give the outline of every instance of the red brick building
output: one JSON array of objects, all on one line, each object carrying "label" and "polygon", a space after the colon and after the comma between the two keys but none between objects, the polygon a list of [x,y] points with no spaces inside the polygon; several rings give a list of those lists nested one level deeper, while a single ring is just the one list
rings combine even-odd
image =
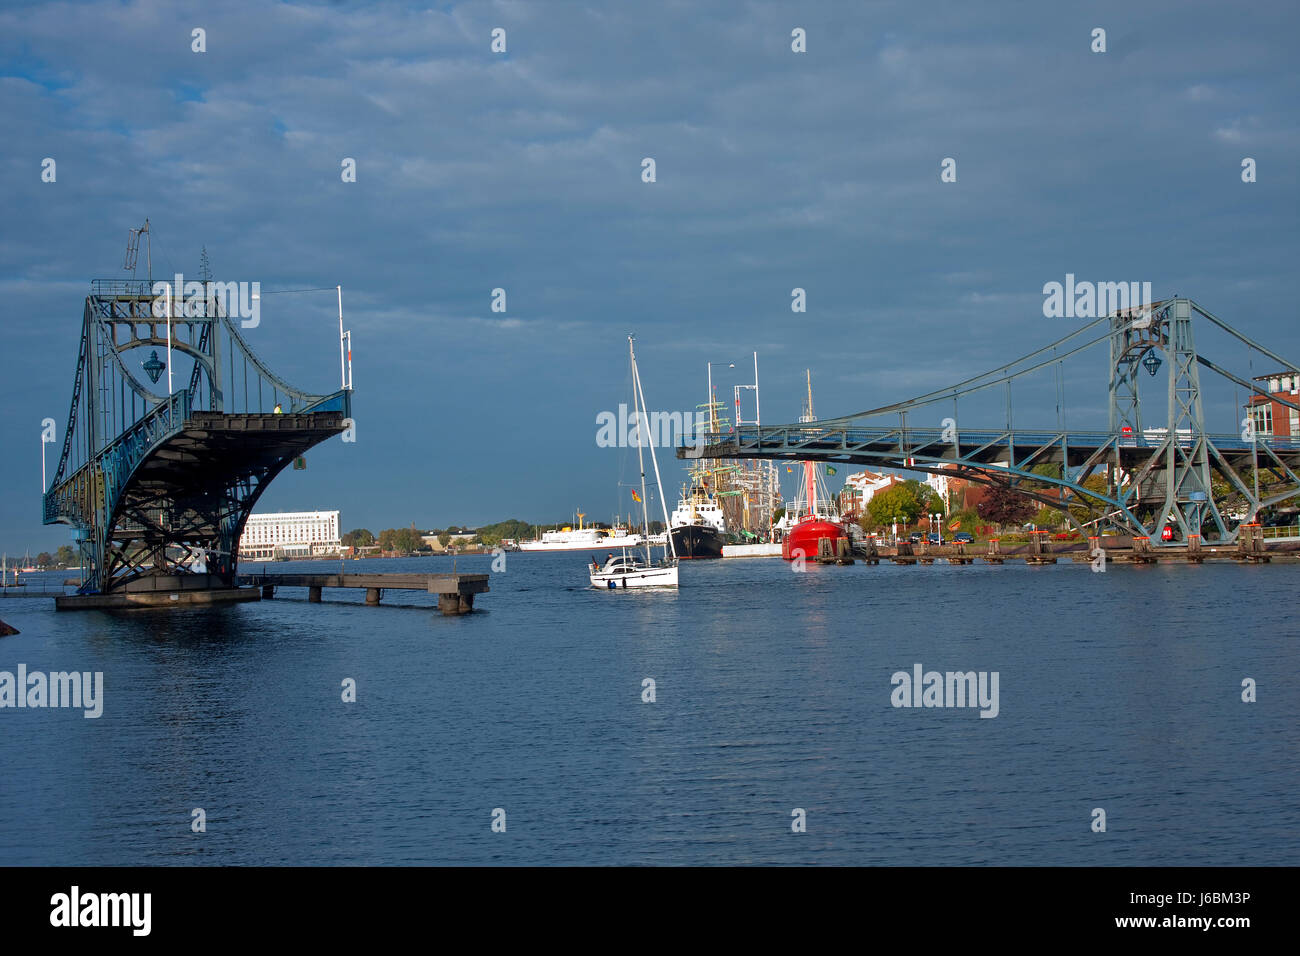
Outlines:
[{"label": "red brick building", "polygon": [[1300,437],[1300,410],[1291,408],[1275,400],[1273,395],[1300,406],[1300,374],[1286,371],[1255,377],[1254,381],[1265,383],[1266,394],[1253,394],[1245,407],[1248,416],[1253,420],[1256,434],[1261,437]]}]

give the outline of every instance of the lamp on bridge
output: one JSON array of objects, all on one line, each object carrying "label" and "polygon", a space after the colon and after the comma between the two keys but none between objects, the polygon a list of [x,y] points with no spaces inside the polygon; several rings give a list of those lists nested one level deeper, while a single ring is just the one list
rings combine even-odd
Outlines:
[{"label": "lamp on bridge", "polygon": [[156,350],[153,350],[149,359],[142,364],[142,367],[153,383],[157,383],[162,372],[167,368],[158,358]]}]

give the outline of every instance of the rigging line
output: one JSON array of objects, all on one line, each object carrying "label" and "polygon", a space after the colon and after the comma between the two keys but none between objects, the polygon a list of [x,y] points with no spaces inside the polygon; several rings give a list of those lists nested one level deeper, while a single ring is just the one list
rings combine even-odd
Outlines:
[{"label": "rigging line", "polygon": [[[1052,364],[1052,358],[1036,365],[966,388],[970,384],[998,373],[996,369],[952,386],[894,404],[835,418],[818,420],[820,425],[840,425],[855,419],[893,413],[904,408],[917,407],[952,397],[968,394],[1001,384],[1014,378],[1034,372]],[[1062,360],[1107,340],[1111,336],[1108,332],[1061,355],[1058,360]],[[1000,368],[1004,374],[1012,367],[1051,348],[1047,346]]]},{"label": "rigging line", "polygon": [[[1101,317],[1075,330],[1069,334],[1037,350],[1019,358],[1012,362],[985,372],[946,388],[911,399],[905,402],[831,419],[823,419],[822,422],[838,422],[860,417],[894,411],[901,405],[920,403],[935,396],[943,397],[949,394],[958,394],[964,387],[994,374],[1000,369],[1004,370],[1034,358],[1068,342],[1103,322],[1108,321],[1108,317]],[[1109,337],[1109,332],[1091,341],[1081,348],[1086,348],[1105,340]],[[1076,349],[1066,355],[1073,354],[1081,349]],[[1032,370],[1026,368],[1025,373]]]},{"label": "rigging line", "polygon": [[1192,304],[1196,311],[1208,320],[1244,343],[1250,348],[1260,351],[1263,355],[1283,365],[1291,371],[1300,373],[1300,366],[1293,364],[1259,344],[1250,339],[1220,319],[1194,303]]}]

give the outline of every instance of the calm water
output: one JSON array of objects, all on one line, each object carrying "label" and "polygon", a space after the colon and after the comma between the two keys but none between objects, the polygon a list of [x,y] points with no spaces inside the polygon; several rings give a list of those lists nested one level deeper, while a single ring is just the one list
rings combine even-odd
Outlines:
[{"label": "calm water", "polygon": [[[0,640],[0,669],[103,671],[106,705],[96,721],[75,710],[0,710],[0,864],[748,864],[1300,864],[1299,697],[1294,599],[1300,566],[1115,567],[1096,575],[1085,565],[812,568],[801,576],[777,559],[685,563],[680,593],[607,593],[585,588],[584,555],[513,554],[472,617],[441,618],[425,596],[393,592],[382,608],[363,607],[360,592],[331,592],[321,606],[290,590],[284,598],[217,610],[54,613],[50,600],[0,600],[0,616],[23,632]],[[926,669],[998,671],[1000,715],[982,720],[974,709],[894,709],[890,675],[920,662]],[[353,562],[385,570],[448,569],[451,559]],[[487,571],[491,558],[459,558],[460,571]],[[1258,703],[1241,702],[1242,678],[1258,681]],[[1092,808],[1107,811],[1107,833],[1090,832]],[[207,833],[191,833],[191,809],[207,811]],[[794,807],[807,810],[807,833],[790,831]],[[341,681],[356,679],[358,702],[341,701]],[[656,703],[641,702],[644,677],[656,680]],[[492,811],[505,808],[507,832],[491,832]]]}]

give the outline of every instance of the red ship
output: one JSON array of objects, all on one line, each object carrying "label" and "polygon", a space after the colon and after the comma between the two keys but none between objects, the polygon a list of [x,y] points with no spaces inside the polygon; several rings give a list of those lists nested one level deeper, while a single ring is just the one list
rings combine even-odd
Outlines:
[{"label": "red ship", "polygon": [[[833,500],[823,485],[815,462],[803,462],[803,479],[799,493],[792,509],[792,524],[783,541],[782,556],[786,561],[798,558],[814,559],[820,556],[847,557],[851,546],[850,534],[835,508]],[[810,372],[807,372],[808,389],[806,403],[800,422],[816,421],[813,411]]]}]

